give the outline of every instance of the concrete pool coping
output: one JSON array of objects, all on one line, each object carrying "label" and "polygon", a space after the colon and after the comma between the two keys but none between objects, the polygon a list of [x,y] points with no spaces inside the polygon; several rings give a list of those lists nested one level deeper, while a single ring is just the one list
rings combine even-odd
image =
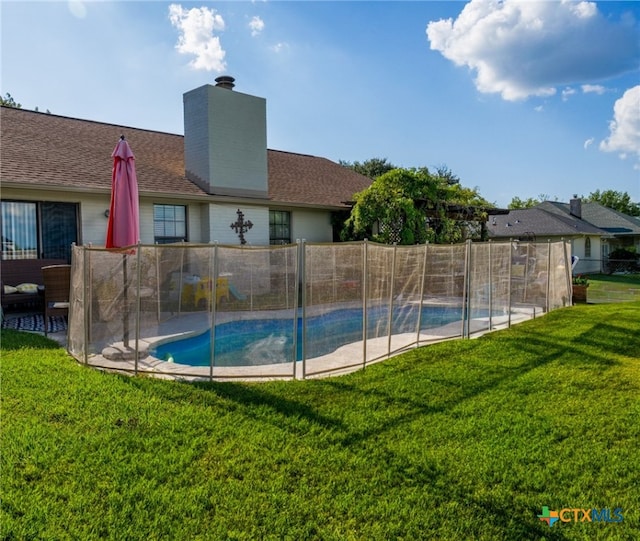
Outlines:
[{"label": "concrete pool coping", "polygon": [[[343,345],[330,353],[303,361],[233,367],[211,366],[197,367],[170,362],[153,357],[148,353],[158,344],[170,340],[184,338],[207,331],[206,325],[194,314],[186,314],[168,321],[173,332],[164,331],[138,340],[138,363],[135,362],[135,348],[125,347],[121,341],[104,348],[99,354],[88,355],[87,365],[108,371],[151,376],[166,379],[189,381],[213,380],[218,381],[268,381],[272,380],[316,378],[340,375],[356,371],[414,348],[462,337],[462,319],[442,326],[421,331],[419,336],[414,332],[368,339],[366,345],[366,361],[364,357],[364,345],[362,340]],[[492,316],[489,330],[489,317],[474,318],[469,321],[469,334],[472,338],[522,322],[544,313],[541,308],[531,306],[526,309],[514,309],[510,315]],[[194,329],[194,324],[199,324],[200,328]],[[259,319],[258,316],[245,319]]]}]

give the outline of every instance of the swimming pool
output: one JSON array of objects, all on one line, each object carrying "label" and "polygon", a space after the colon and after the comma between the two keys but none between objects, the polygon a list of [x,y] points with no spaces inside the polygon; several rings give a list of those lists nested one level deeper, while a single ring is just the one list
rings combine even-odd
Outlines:
[{"label": "swimming pool", "polygon": [[[253,319],[233,321],[215,326],[215,366],[252,366],[291,362],[293,358],[293,319]],[[308,359],[331,353],[344,345],[362,340],[362,308],[334,310],[324,314],[307,318],[305,355]],[[200,334],[160,344],[149,351],[157,359],[191,366],[209,366],[211,361],[211,332],[207,331]],[[449,306],[423,306],[420,324],[421,330],[439,327],[461,319],[461,308]],[[419,305],[410,305],[394,309],[392,317],[393,334],[416,332],[418,320],[420,316]],[[389,312],[386,306],[370,307],[367,312],[367,338],[371,338],[388,335]],[[296,359],[302,360],[302,318],[297,318]]]}]

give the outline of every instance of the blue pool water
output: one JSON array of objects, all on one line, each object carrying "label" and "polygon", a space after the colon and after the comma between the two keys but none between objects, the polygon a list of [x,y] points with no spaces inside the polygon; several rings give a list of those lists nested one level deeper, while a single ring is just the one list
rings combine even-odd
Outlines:
[{"label": "blue pool water", "polygon": [[[241,320],[216,325],[214,338],[216,366],[244,366],[291,362],[293,357],[293,320],[289,319]],[[311,358],[327,354],[344,345],[362,340],[362,309],[340,309],[315,317],[307,317],[306,338],[306,357]],[[209,366],[211,359],[211,332],[207,331],[198,335],[161,344],[151,350],[151,354],[158,359],[193,366]],[[461,319],[461,309],[454,307],[430,307],[422,307],[421,330],[438,327]],[[397,334],[416,331],[419,314],[417,306],[393,309],[393,333]],[[367,337],[386,336],[388,332],[388,310],[385,306],[368,309],[367,316]],[[297,332],[296,360],[302,360],[302,319],[298,317],[296,326]]]}]

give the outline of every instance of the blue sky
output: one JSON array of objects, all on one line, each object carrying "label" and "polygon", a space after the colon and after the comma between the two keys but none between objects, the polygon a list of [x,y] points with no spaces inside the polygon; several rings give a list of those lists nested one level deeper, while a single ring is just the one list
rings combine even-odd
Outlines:
[{"label": "blue sky", "polygon": [[1,94],[10,93],[23,107],[72,117],[183,134],[182,94],[226,74],[236,77],[236,90],[267,99],[268,148],[352,161],[383,157],[395,165],[407,167],[448,167],[468,186],[499,206],[506,206],[514,196],[525,198],[546,195],[566,201],[574,194],[587,195],[598,188],[625,191],[640,202],[640,2],[488,1],[339,2],[271,1],[237,2],[66,2],[1,1]]}]

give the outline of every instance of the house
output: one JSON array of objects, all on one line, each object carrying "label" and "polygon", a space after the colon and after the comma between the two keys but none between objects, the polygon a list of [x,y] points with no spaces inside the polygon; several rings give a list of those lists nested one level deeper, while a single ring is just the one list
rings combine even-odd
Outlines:
[{"label": "house", "polygon": [[4,107],[0,111],[2,158],[0,172],[2,186],[1,209],[2,259],[69,257],[71,243],[104,246],[111,189],[112,152],[121,134],[128,140],[135,155],[139,189],[141,243],[146,244],[179,242],[241,244],[239,233],[231,226],[240,219],[253,225],[243,233],[249,245],[283,244],[302,239],[315,242],[331,242],[335,237],[334,225],[350,208],[348,203],[355,193],[369,187],[370,179],[325,158],[268,149],[266,141],[266,100],[233,90],[233,77],[218,77],[216,85],[204,85],[183,95],[185,128],[184,136]]},{"label": "house", "polygon": [[532,208],[512,210],[506,215],[491,216],[487,222],[488,238],[498,240],[512,239],[517,240],[557,240],[563,238],[571,241],[573,255],[578,256],[579,260],[574,270],[575,274],[605,271],[609,253],[619,247],[628,248],[634,246],[640,252],[640,221],[636,218],[625,215],[596,203],[586,203],[575,197],[568,203],[546,201]]},{"label": "house", "polygon": [[538,206],[561,215],[573,215],[605,232],[602,238],[600,256],[605,263],[610,253],[617,249],[630,249],[640,253],[640,218],[627,215],[604,206],[596,202],[582,202],[578,197],[573,200],[573,209],[570,204],[555,202],[545,202]]}]

